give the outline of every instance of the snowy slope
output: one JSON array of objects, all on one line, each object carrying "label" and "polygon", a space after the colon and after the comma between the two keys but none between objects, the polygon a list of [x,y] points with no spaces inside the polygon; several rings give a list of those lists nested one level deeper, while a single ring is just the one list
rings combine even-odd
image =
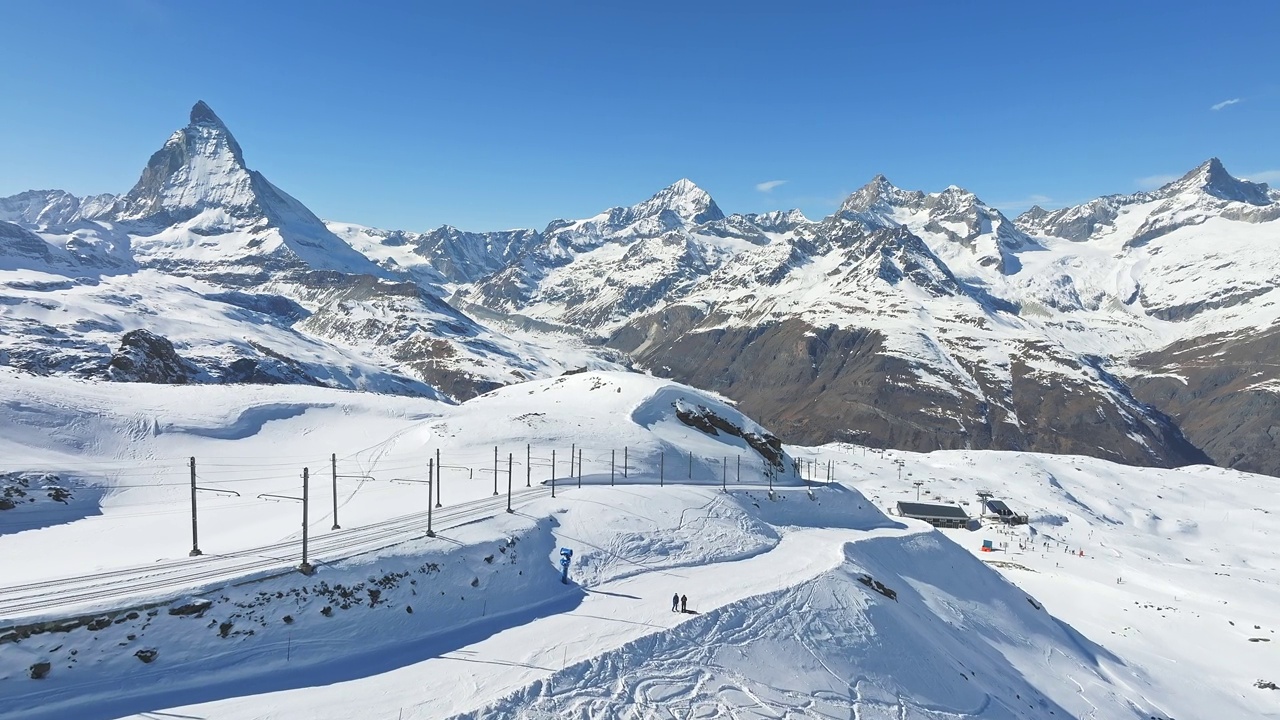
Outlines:
[{"label": "snowy slope", "polygon": [[[1276,602],[1273,503],[1258,500],[1261,478],[1205,467],[1174,471],[1131,468],[1090,459],[975,452],[904,456],[905,476],[889,456],[850,446],[790,449],[770,501],[764,459],[744,438],[768,434],[716,396],[639,374],[584,373],[500,389],[459,406],[294,386],[275,387],[250,400],[234,387],[145,387],[125,398],[107,384],[13,375],[3,381],[5,470],[58,472],[74,494],[101,487],[82,520],[59,511],[44,529],[0,532],[0,552],[10,559],[2,604],[11,609],[23,603],[13,585],[38,582],[39,611],[4,610],[0,646],[1,717],[133,717],[159,713],[227,718],[658,716],[922,717],[1267,717],[1271,692],[1251,685],[1280,673],[1267,639]],[[1084,559],[1054,550],[982,554],[975,549],[983,537],[1017,544],[1020,537],[969,531],[938,532],[879,510],[910,491],[912,478],[926,479],[925,491],[958,501],[987,486],[1032,518],[1025,540],[1086,548]],[[254,499],[257,493],[297,494],[299,465],[310,466],[315,576],[286,572],[298,559],[298,505]],[[201,558],[189,558],[187,455],[196,455],[201,487],[237,490],[241,497],[201,496]],[[434,538],[425,538],[426,465],[438,447],[444,465]],[[328,454],[338,455],[340,530],[331,530]],[[92,572],[115,572],[95,603],[73,599]],[[839,485],[804,487],[820,471],[793,472],[792,459],[820,468],[832,460]],[[574,548],[573,584],[559,583],[559,547]],[[670,613],[671,592],[688,594],[692,613]],[[512,456],[513,514],[504,511],[508,452]],[[494,445],[499,449],[499,496],[492,496]],[[550,498],[551,450],[556,449],[557,498]],[[580,472],[567,461],[570,447],[583,452]],[[82,617],[62,628],[30,622]],[[43,680],[28,677],[41,661],[51,663]],[[745,457],[740,482],[733,459]]]}]

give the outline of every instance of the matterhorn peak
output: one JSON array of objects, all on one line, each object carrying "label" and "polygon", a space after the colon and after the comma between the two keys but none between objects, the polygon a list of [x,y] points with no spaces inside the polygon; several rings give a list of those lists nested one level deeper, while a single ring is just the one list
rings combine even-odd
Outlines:
[{"label": "matterhorn peak", "polygon": [[191,125],[206,124],[219,126],[225,129],[225,125],[208,104],[202,100],[198,100],[192,108],[189,116]]},{"label": "matterhorn peak", "polygon": [[134,188],[122,198],[118,208],[118,217],[123,220],[158,220],[168,225],[193,217],[210,208],[222,208],[237,216],[252,212],[256,205],[256,189],[252,174],[246,167],[241,148],[223,122],[205,102],[199,100],[190,111],[190,123],[172,135],[160,150],[153,154]]}]

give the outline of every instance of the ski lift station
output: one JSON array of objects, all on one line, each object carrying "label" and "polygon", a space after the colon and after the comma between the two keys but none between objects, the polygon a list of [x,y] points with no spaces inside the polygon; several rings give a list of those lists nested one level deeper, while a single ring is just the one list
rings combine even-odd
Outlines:
[{"label": "ski lift station", "polygon": [[1027,524],[1029,519],[1027,515],[1020,515],[1014,512],[1004,501],[994,499],[986,501],[986,508],[998,518],[1002,522],[1008,525],[1016,525]]},{"label": "ski lift station", "polygon": [[952,505],[902,501],[898,501],[896,507],[898,516],[922,520],[929,523],[935,527],[952,528],[965,528],[971,519],[962,508]]}]

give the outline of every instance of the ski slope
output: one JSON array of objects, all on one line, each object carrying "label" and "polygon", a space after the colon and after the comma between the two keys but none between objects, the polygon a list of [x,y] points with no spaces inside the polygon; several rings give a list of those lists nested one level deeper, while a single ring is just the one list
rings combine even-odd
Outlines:
[{"label": "ski slope", "polygon": [[[989,452],[879,453],[852,446],[788,447],[771,494],[765,461],[744,437],[768,435],[720,397],[640,374],[588,372],[502,388],[455,407],[423,398],[375,396],[315,387],[127,386],[8,374],[0,385],[2,470],[55,472],[74,494],[71,503],[31,503],[16,526],[0,511],[0,556],[6,559],[0,601],[0,718],[109,718],[175,716],[221,718],[657,717],[1092,718],[1276,717],[1275,693],[1253,683],[1280,679],[1275,642],[1277,504],[1263,477],[1205,467],[1170,470],[1131,468],[1092,459]],[[970,503],[977,489],[990,489],[1032,518],[1030,525],[1006,536],[993,528],[939,531],[886,513],[893,500],[913,498],[915,478],[931,496]],[[299,493],[301,466],[311,471],[309,528],[314,576],[299,574],[300,506],[255,496]],[[190,558],[189,457],[195,456],[199,486],[237,491],[241,497],[200,494],[200,557]],[[696,408],[743,433],[709,432],[679,420]],[[793,473],[792,460],[834,465],[836,483],[809,482],[823,473]],[[560,547],[574,549],[571,583],[561,584],[557,564]],[[339,531],[334,525],[330,456],[337,459]],[[979,553],[983,538],[1010,543],[1005,553]],[[690,613],[670,612],[674,592],[688,594]],[[32,668],[48,662],[48,675],[31,679]],[[437,536],[425,536],[428,506]]]}]

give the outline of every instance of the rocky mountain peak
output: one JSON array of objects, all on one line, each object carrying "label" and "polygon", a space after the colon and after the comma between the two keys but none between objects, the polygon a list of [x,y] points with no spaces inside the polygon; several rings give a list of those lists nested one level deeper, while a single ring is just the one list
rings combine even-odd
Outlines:
[{"label": "rocky mountain peak", "polygon": [[191,125],[204,124],[214,125],[225,128],[225,125],[208,104],[202,100],[198,100],[193,107],[189,116]]},{"label": "rocky mountain peak", "polygon": [[241,148],[225,125],[207,104],[201,100],[191,109],[189,125],[175,132],[149,160],[138,182],[121,200],[117,207],[117,217],[122,220],[158,220],[167,224],[188,219],[211,207],[225,209],[238,216],[248,214],[257,205],[253,177],[245,165]]},{"label": "rocky mountain peak", "polygon": [[722,219],[726,217],[708,193],[687,178],[682,178],[645,201],[628,209],[628,222],[659,216],[666,212],[672,213],[685,223],[698,224]]},{"label": "rocky mountain peak", "polygon": [[840,213],[864,213],[879,209],[890,209],[898,207],[914,207],[924,200],[925,194],[919,191],[905,191],[895,186],[882,174],[877,174],[871,181],[853,193],[845,200],[840,209]]},{"label": "rocky mountain peak", "polygon": [[1214,157],[1201,164],[1178,180],[1164,186],[1156,193],[1162,196],[1169,197],[1188,192],[1199,192],[1221,200],[1246,203],[1252,205],[1267,205],[1272,202],[1267,184],[1238,179],[1231,175],[1219,159]]}]

